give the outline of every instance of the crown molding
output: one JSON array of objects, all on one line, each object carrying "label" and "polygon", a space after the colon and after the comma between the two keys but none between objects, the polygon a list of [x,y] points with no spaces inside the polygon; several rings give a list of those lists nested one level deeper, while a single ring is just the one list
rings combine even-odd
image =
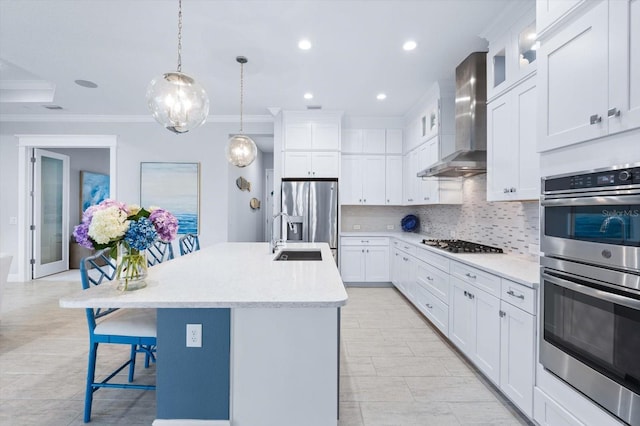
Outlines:
[{"label": "crown molding", "polygon": [[[92,115],[70,114],[58,114],[54,115],[44,114],[0,114],[0,122],[22,122],[33,123],[37,122],[58,123],[153,123],[156,121],[149,115]],[[233,123],[240,122],[240,115],[213,115],[208,117],[204,124],[213,123]],[[272,123],[275,119],[270,115],[243,115],[243,123]]]}]

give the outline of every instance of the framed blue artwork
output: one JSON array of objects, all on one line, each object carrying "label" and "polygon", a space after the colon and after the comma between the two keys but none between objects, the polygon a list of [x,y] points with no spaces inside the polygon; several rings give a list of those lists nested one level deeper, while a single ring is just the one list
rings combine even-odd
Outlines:
[{"label": "framed blue artwork", "polygon": [[178,234],[199,234],[199,221],[200,163],[160,162],[141,162],[140,189],[140,205],[146,208],[154,206],[170,211],[178,220],[179,225]]},{"label": "framed blue artwork", "polygon": [[110,176],[105,174],[97,173],[86,171],[80,171],[80,217],[82,217],[82,213],[90,206],[98,204],[105,199],[109,198],[110,194]]}]

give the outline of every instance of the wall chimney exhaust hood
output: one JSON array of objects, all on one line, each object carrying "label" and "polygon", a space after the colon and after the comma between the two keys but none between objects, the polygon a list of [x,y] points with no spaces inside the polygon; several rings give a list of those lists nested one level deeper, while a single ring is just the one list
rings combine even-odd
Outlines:
[{"label": "wall chimney exhaust hood", "polygon": [[456,69],[455,114],[455,151],[438,162],[418,173],[417,177],[467,177],[486,172],[486,52],[474,52],[465,59]]}]

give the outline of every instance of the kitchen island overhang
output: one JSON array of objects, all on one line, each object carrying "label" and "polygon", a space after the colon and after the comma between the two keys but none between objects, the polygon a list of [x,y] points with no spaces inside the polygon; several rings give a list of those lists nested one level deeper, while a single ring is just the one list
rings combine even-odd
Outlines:
[{"label": "kitchen island overhang", "polygon": [[[147,288],[122,294],[109,284],[83,291],[60,300],[60,306],[68,308],[109,307],[158,309],[157,415],[159,419],[228,420],[234,424],[321,425],[337,424],[340,308],[347,302],[347,295],[328,245],[324,243],[287,244],[286,249],[319,249],[322,254],[322,261],[275,261],[267,243],[222,243],[150,268]],[[186,324],[202,324],[202,348],[186,347]]]}]

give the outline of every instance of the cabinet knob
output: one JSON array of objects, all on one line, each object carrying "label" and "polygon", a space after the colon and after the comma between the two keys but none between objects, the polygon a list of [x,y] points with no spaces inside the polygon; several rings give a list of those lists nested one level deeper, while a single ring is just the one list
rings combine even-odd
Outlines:
[{"label": "cabinet knob", "polygon": [[312,172],[308,171],[308,175],[311,175],[311,173]]},{"label": "cabinet knob", "polygon": [[362,199],[359,199],[359,202],[362,203]]},{"label": "cabinet knob", "polygon": [[610,108],[607,113],[609,118],[619,117],[621,115],[621,111],[614,107],[615,108]]},{"label": "cabinet knob", "polygon": [[505,312],[501,310],[499,311],[499,315],[501,318],[506,316],[506,312]]},{"label": "cabinet knob", "polygon": [[516,188],[515,187],[511,187],[509,191],[509,192],[514,193],[516,192]]},{"label": "cabinet knob", "polygon": [[361,249],[361,252],[364,253],[364,249]]},{"label": "cabinet knob", "polygon": [[591,125],[599,123],[602,121],[602,117],[597,114],[595,114],[590,116],[590,123]]},{"label": "cabinet knob", "polygon": [[316,172],[315,174],[315,171],[311,173],[315,176]]},{"label": "cabinet knob", "polygon": [[387,199],[387,203],[390,203],[390,201],[391,200]]},{"label": "cabinet knob", "polygon": [[367,249],[366,252],[369,253],[369,249]]},{"label": "cabinet knob", "polygon": [[366,199],[362,200],[365,202],[363,203],[366,203]]},{"label": "cabinet knob", "polygon": [[509,189],[507,188],[503,188],[503,192],[506,193],[510,192],[509,191]]},{"label": "cabinet knob", "polygon": [[475,297],[475,295],[471,293],[468,293],[469,300],[470,299],[474,299]]}]

